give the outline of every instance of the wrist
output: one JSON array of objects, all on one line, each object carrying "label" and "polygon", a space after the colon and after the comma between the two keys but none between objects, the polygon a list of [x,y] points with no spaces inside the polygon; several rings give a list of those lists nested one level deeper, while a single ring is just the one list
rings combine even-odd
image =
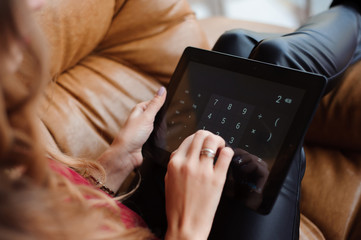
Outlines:
[{"label": "wrist", "polygon": [[130,143],[132,142],[128,139],[130,139],[135,136],[127,136],[127,131],[122,130],[118,136],[113,142],[110,147],[110,149],[113,149],[120,157],[121,155],[122,163],[122,168],[126,164],[130,166],[126,166],[132,170],[137,167],[138,167],[142,164],[143,156],[142,158],[141,146],[132,146],[135,145]]},{"label": "wrist", "polygon": [[111,146],[97,159],[97,162],[101,164],[105,171],[106,175],[106,179],[104,184],[110,189],[116,192],[124,181],[134,169],[134,167],[130,160],[126,159],[129,158],[128,154],[119,147]]},{"label": "wrist", "polygon": [[116,193],[116,192],[109,188],[98,179],[91,175],[85,175],[84,177],[89,181],[95,186],[97,187],[112,197],[115,197]]},{"label": "wrist", "polygon": [[168,228],[168,229],[165,236],[165,240],[207,240],[209,234],[202,234],[200,230],[199,229],[187,228],[183,228],[179,227],[181,228]]},{"label": "wrist", "polygon": [[134,167],[128,159],[127,153],[122,149],[119,147],[114,146],[110,146],[97,160],[103,167],[105,169],[107,177],[108,176],[114,174],[118,174],[120,173],[133,171]]},{"label": "wrist", "polygon": [[180,231],[167,231],[165,236],[165,240],[188,240],[195,239],[195,238],[184,232]]}]

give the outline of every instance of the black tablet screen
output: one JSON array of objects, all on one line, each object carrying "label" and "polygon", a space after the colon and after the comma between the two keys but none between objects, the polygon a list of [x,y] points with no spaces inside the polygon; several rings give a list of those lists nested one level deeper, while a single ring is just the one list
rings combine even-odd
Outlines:
[{"label": "black tablet screen", "polygon": [[151,158],[159,164],[166,168],[171,153],[178,148],[185,138],[201,129],[208,130],[222,137],[237,153],[231,164],[226,183],[225,192],[243,201],[246,206],[263,213],[269,212],[277,196],[295,153],[300,144],[314,113],[325,86],[325,79],[321,76],[215,52],[191,48],[187,48],[180,61],[169,85],[167,98],[162,110],[157,114],[154,130],[142,150],[146,158]]},{"label": "black tablet screen", "polygon": [[227,144],[234,148],[241,148],[262,159],[267,163],[269,168],[271,168],[304,95],[304,90],[225,70],[205,65],[195,62],[189,62],[180,82],[174,93],[165,116],[166,132],[164,141],[160,147],[169,152],[176,150],[184,139],[199,129],[205,129],[223,137]]}]

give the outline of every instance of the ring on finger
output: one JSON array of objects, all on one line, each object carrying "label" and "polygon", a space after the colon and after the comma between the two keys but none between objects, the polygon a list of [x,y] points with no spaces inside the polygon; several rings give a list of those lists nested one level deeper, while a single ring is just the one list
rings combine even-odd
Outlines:
[{"label": "ring on finger", "polygon": [[210,158],[214,158],[216,154],[216,152],[211,149],[207,148],[203,148],[200,153],[200,155],[204,155]]}]

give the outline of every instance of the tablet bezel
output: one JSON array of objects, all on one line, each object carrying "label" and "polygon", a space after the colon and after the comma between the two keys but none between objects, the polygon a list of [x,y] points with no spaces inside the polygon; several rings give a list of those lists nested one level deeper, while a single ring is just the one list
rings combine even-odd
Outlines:
[{"label": "tablet bezel", "polygon": [[155,146],[152,139],[156,137],[156,133],[159,129],[163,118],[170,104],[189,62],[191,61],[226,70],[238,73],[297,88],[305,90],[304,96],[285,138],[281,148],[276,158],[265,187],[263,193],[262,203],[256,208],[251,208],[259,213],[266,214],[270,212],[278,195],[283,182],[286,176],[292,160],[300,144],[301,144],[307,129],[317,108],[319,102],[323,94],[326,84],[326,80],[323,76],[261,62],[256,61],[222,53],[190,47],[185,50],[178,64],[169,84],[167,98],[164,105],[157,115],[155,120],[154,129],[150,137],[143,148],[143,157],[152,159],[165,168],[170,157],[170,153]]}]

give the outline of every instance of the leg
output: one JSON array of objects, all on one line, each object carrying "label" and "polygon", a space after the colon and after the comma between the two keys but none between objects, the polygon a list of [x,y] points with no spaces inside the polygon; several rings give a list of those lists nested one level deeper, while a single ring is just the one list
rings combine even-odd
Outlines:
[{"label": "leg", "polygon": [[271,38],[261,41],[252,51],[249,57],[257,60],[276,64],[310,72],[321,74],[328,78],[327,92],[331,90],[337,83],[346,69],[361,58],[361,31],[360,26],[361,16],[354,8],[347,5],[340,5],[334,7],[327,11],[312,18],[304,25],[292,33],[276,38]]}]

